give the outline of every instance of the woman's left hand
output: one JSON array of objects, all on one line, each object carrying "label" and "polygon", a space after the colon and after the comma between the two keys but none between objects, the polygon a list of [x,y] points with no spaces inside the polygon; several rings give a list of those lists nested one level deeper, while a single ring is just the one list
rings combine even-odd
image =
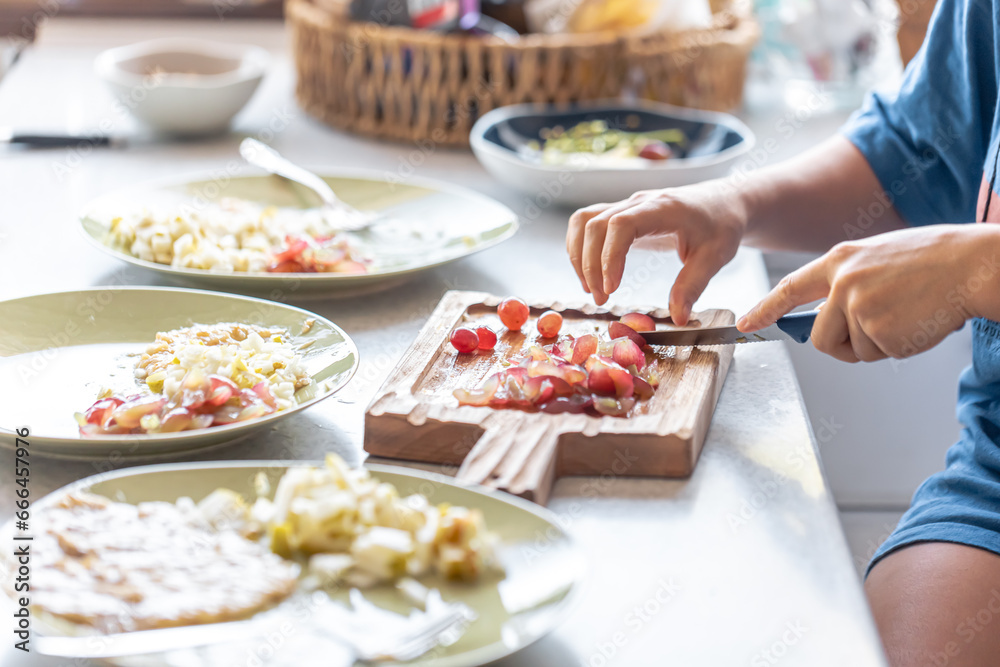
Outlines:
[{"label": "woman's left hand", "polygon": [[811,339],[818,350],[846,362],[875,361],[888,357],[904,358],[932,348],[971,317],[1000,317],[1000,264],[996,259],[1000,248],[1000,225],[981,224],[973,225],[940,225],[890,232],[855,242],[840,243],[821,257],[787,276],[737,323],[740,330],[748,333],[768,326],[797,306],[827,297],[814,325]]}]

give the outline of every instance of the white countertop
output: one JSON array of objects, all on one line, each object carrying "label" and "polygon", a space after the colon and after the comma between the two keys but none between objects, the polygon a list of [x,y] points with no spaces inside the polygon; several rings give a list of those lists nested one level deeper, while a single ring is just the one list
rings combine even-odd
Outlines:
[{"label": "white countertop", "polygon": [[[699,465],[690,480],[579,478],[560,481],[550,506],[587,551],[591,570],[579,608],[554,635],[500,664],[506,666],[620,665],[874,667],[885,663],[821,470],[791,364],[781,344],[739,345]],[[333,131],[302,114],[291,99],[293,82],[281,28],[265,23],[88,22],[56,19],[43,30],[40,41],[0,84],[0,123],[23,130],[92,131],[106,117],[116,131],[130,131],[132,121],[115,115],[110,97],[92,74],[91,63],[98,50],[148,37],[182,34],[257,43],[276,52],[276,67],[229,136],[201,143],[137,145],[125,150],[0,152],[0,298],[99,285],[165,284],[157,275],[124,266],[83,242],[73,214],[94,196],[144,180],[222,167],[236,158],[239,139],[270,126],[277,131],[270,143],[291,159],[310,166],[356,166],[456,182],[498,199],[522,215],[523,229],[513,240],[484,253],[427,274],[391,292],[354,299],[309,301],[300,304],[336,321],[357,341],[362,362],[355,380],[340,394],[281,424],[274,432],[196,458],[317,458],[332,448],[354,462],[361,460],[363,410],[445,289],[469,289],[567,301],[585,298],[565,256],[563,237],[569,211],[539,206],[539,199],[515,193],[492,181],[468,152],[372,142]],[[711,285],[699,305],[744,311],[767,291],[767,279],[759,252],[743,250]],[[663,304],[679,265],[675,257],[637,253],[631,257],[618,303]],[[35,497],[102,468],[93,464],[34,459],[31,487]],[[768,159],[795,151],[830,133],[836,120],[805,121]],[[0,665],[32,667],[67,664],[13,651],[8,630],[0,650]],[[0,516],[12,512],[12,481],[6,472],[0,482]],[[777,135],[777,115],[748,119],[759,133]],[[0,470],[11,471],[11,454],[1,451]]]}]

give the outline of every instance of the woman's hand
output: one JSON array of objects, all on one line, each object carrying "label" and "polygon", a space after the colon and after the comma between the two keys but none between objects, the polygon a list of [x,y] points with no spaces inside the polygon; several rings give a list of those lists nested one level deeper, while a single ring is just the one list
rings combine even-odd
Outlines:
[{"label": "woman's hand", "polygon": [[621,284],[627,251],[636,241],[643,238],[672,237],[684,266],[672,288],[669,299],[670,313],[675,322],[682,325],[687,322],[692,306],[713,276],[734,257],[746,228],[746,213],[739,196],[719,180],[686,187],[638,192],[628,199],[614,204],[598,204],[576,211],[570,219],[567,237],[567,251],[584,288],[600,306]]},{"label": "woman's hand", "polygon": [[817,349],[843,361],[852,362],[908,357],[931,348],[972,317],[993,317],[1000,306],[1000,264],[996,263],[1000,248],[1000,225],[982,224],[978,225],[940,225],[891,232],[859,241],[838,244],[823,256],[785,277],[766,297],[737,323],[740,331],[751,332],[766,327],[797,306],[827,297],[816,320],[810,337]]}]

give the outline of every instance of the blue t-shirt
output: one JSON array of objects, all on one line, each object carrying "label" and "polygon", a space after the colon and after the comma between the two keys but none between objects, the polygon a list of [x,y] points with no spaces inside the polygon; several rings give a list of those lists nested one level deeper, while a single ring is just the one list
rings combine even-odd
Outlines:
[{"label": "blue t-shirt", "polygon": [[[946,223],[1000,222],[1000,199],[997,195],[998,137],[997,97],[1000,50],[996,37],[999,0],[939,0],[924,44],[907,69],[899,92],[893,95],[872,94],[841,131],[863,153],[885,190],[869,208],[858,210],[857,231],[862,231],[891,203],[910,225]],[[1000,477],[1000,365],[1000,324],[980,318],[973,321],[973,364],[963,373],[959,387],[958,416],[963,426],[962,439],[968,456]],[[954,448],[948,459],[958,456],[962,448]]]},{"label": "blue t-shirt", "polygon": [[[898,92],[892,95],[872,94],[841,131],[864,154],[885,190],[880,200],[891,202],[910,225],[975,222],[977,197],[985,173],[992,180],[997,145],[997,99],[1000,56],[995,38],[997,8],[994,1],[939,0],[924,44],[907,69]],[[863,230],[871,211],[859,211],[859,224]]]}]

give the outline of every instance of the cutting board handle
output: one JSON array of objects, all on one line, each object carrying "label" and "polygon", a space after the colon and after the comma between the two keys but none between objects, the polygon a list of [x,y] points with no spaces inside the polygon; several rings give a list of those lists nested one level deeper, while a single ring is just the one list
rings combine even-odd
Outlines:
[{"label": "cutting board handle", "polygon": [[504,419],[486,420],[483,424],[485,431],[466,457],[456,476],[458,482],[468,484],[476,484],[507,492],[543,505],[547,502],[555,480],[558,442],[561,432],[547,415],[520,413],[515,421],[509,418],[514,411],[508,409]]}]

